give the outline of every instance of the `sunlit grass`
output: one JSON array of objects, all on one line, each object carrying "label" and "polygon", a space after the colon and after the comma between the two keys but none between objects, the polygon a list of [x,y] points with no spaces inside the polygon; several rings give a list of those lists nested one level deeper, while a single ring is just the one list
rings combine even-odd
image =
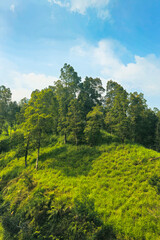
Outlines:
[{"label": "sunlit grass", "polygon": [[0,221],[0,240],[3,240],[3,229]]},{"label": "sunlit grass", "polygon": [[[104,223],[112,226],[118,239],[160,239],[160,223],[159,219],[160,213],[160,196],[156,187],[152,186],[149,181],[156,173],[159,177],[160,159],[152,159],[160,156],[160,154],[154,151],[135,144],[121,144],[116,141],[113,143],[103,144],[96,147],[64,145],[60,143],[55,146],[50,145],[41,149],[39,164],[39,170],[35,171],[36,151],[29,155],[27,169],[24,168],[24,158],[19,159],[14,158],[15,151],[7,152],[0,160],[1,167],[0,178],[3,189],[2,193],[4,200],[10,202],[10,211],[30,211],[36,195],[37,202],[41,192],[45,196],[43,201],[48,201],[54,194],[54,200],[53,204],[55,208],[64,203],[66,207],[70,207],[74,205],[74,199],[81,195],[86,194],[89,199],[93,199],[95,204],[95,209]],[[2,229],[0,226],[0,238]]]}]

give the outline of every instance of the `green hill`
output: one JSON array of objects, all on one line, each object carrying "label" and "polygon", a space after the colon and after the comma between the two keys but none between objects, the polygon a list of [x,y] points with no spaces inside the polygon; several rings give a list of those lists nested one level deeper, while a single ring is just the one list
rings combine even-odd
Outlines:
[{"label": "green hill", "polygon": [[160,154],[154,151],[135,144],[122,144],[115,142],[100,145],[95,147],[91,147],[84,145],[76,147],[69,144],[65,145],[59,142],[54,143],[42,148],[40,153],[39,166],[38,172],[35,170],[36,152],[30,152],[28,159],[28,167],[24,169],[24,158],[16,159],[16,149],[12,149],[12,151],[0,153],[0,187],[1,191],[0,200],[0,208],[2,227],[0,227],[0,239],[32,239],[49,239],[103,239],[132,239],[155,240],[160,239],[160,161],[158,158]]}]

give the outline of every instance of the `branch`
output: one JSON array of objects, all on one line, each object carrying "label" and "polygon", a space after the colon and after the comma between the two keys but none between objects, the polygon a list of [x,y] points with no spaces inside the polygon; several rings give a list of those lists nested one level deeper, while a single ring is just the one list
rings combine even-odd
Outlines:
[{"label": "branch", "polygon": [[155,157],[157,158],[150,158],[149,161],[160,159],[160,157]]}]

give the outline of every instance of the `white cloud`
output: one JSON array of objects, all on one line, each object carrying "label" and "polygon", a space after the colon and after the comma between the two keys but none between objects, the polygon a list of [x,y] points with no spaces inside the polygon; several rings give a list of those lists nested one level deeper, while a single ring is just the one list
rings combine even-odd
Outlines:
[{"label": "white cloud", "polygon": [[43,74],[36,74],[34,73],[24,74],[16,72],[14,74],[14,80],[15,86],[20,87],[24,87],[30,89],[42,89],[50,85],[53,85],[54,81],[58,80],[57,79],[57,78],[51,76],[47,76]]},{"label": "white cloud", "polygon": [[[99,42],[98,47],[95,47],[93,50],[93,55],[94,59],[93,60],[98,64],[102,66],[102,70],[100,71],[104,74],[102,75],[109,75],[115,72],[117,68],[118,70],[122,64],[122,63],[119,57],[118,56],[118,52],[116,52],[116,46],[117,42],[109,40],[104,40]],[[121,47],[120,45],[119,48]]]},{"label": "white cloud", "polygon": [[30,98],[30,94],[36,89],[40,90],[45,88],[49,86],[49,85],[53,85],[57,78],[52,76],[48,76],[44,74],[29,73],[25,74],[20,72],[17,68],[16,64],[15,64],[4,57],[2,53],[0,51],[0,85],[3,85],[10,88],[12,93],[12,98],[14,101],[18,101],[25,97]]},{"label": "white cloud", "polygon": [[110,0],[47,0],[51,3],[57,4],[58,5],[62,7],[66,7],[70,9],[70,11],[75,12],[77,12],[81,14],[85,14],[88,8],[92,8],[97,9],[98,17],[102,18],[103,19],[110,18],[110,14],[108,8],[108,6],[110,2]]},{"label": "white cloud", "polygon": [[147,96],[159,95],[160,89],[160,58],[157,58],[155,55],[151,54],[153,55],[148,55],[145,57],[135,56],[135,62],[133,63],[129,63],[125,66],[126,65],[123,65],[113,73],[113,77],[119,81],[133,88],[138,88],[142,90]]},{"label": "white cloud", "polygon": [[15,10],[15,5],[13,4],[11,6],[10,4],[10,9],[14,14]]},{"label": "white cloud", "polygon": [[139,56],[133,56],[133,60],[131,60],[125,65],[122,59],[127,58],[129,54],[127,50],[120,44],[116,41],[112,40],[101,40],[97,46],[89,45],[84,43],[78,46],[76,46],[71,49],[71,53],[75,58],[79,58],[83,65],[90,65],[88,69],[93,69],[93,71],[97,70],[97,75],[103,79],[104,87],[107,82],[107,80],[111,79],[117,81],[129,91],[142,91],[147,97],[154,96],[159,96],[160,88],[160,58],[159,58],[153,54],[148,55],[143,57]]},{"label": "white cloud", "polygon": [[69,2],[65,1],[63,2],[59,0],[48,0],[48,2],[56,4],[60,6],[61,7],[69,7],[70,6]]},{"label": "white cloud", "polygon": [[71,10],[76,12],[76,11],[82,14],[84,14],[88,8],[93,8],[102,9],[107,6],[108,6],[109,2],[109,0],[73,0],[69,1],[71,2]]},{"label": "white cloud", "polygon": [[11,89],[12,95],[12,100],[15,101],[19,102],[20,100],[26,97],[28,100],[30,98],[31,94],[32,91],[24,88],[19,88],[17,89]]},{"label": "white cloud", "polygon": [[11,90],[12,90],[12,96],[13,100],[19,101],[21,99],[25,97],[30,98],[30,95],[33,90],[38,89],[40,90],[45,88],[49,86],[49,85],[53,85],[54,83],[57,79],[56,77],[48,76],[47,76],[43,74],[36,74],[34,73],[24,74],[16,72],[12,73],[13,78],[14,86]]}]

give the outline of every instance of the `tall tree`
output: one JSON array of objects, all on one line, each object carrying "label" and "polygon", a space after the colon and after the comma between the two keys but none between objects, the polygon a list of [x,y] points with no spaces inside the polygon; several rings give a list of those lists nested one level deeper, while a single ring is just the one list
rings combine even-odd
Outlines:
[{"label": "tall tree", "polygon": [[106,98],[105,106],[106,110],[108,110],[112,108],[114,104],[115,97],[117,97],[117,95],[122,95],[120,94],[124,93],[125,90],[124,89],[121,85],[114,81],[110,80],[107,83],[106,89],[106,93],[105,100]]},{"label": "tall tree", "polygon": [[156,132],[156,128],[158,120],[158,119],[155,113],[152,109],[147,108],[145,111],[144,115],[143,126],[143,136],[141,144],[142,144],[146,147],[150,148],[155,149]]},{"label": "tall tree", "polygon": [[128,112],[130,124],[130,139],[138,143],[143,143],[144,133],[145,124],[144,126],[145,113],[147,109],[147,105],[143,95],[142,93],[139,94],[137,92],[131,93],[130,92],[129,101],[129,105]]},{"label": "tall tree", "polygon": [[155,132],[155,150],[159,152],[160,150],[160,110],[156,108],[154,108],[154,113],[155,113],[157,118]]},{"label": "tall tree", "polygon": [[10,102],[8,108],[8,123],[11,128],[14,128],[16,125],[17,121],[16,116],[19,112],[20,111],[20,107],[18,105],[16,101],[12,102]]},{"label": "tall tree", "polygon": [[79,142],[82,142],[82,137],[84,128],[84,124],[85,124],[82,118],[82,114],[80,110],[80,104],[78,100],[79,99],[73,99],[70,103],[68,110],[67,119],[67,128],[69,135],[73,138],[76,145],[78,145]]},{"label": "tall tree", "polygon": [[68,93],[76,95],[77,91],[79,91],[79,87],[81,82],[81,77],[78,76],[77,71],[76,73],[73,67],[66,63],[65,63],[63,67],[62,69],[61,67],[61,73],[60,78],[62,85],[68,89]]},{"label": "tall tree", "polygon": [[82,83],[80,92],[78,98],[80,102],[81,106],[81,110],[83,113],[84,118],[86,118],[87,115],[91,110],[92,112],[92,108],[98,104],[98,105],[102,105],[103,101],[103,99],[102,95],[104,92],[105,91],[102,85],[102,81],[98,78],[86,77],[83,83]]},{"label": "tall tree", "polygon": [[64,66],[61,70],[60,80],[57,81],[55,85],[55,91],[58,103],[58,130],[62,136],[63,134],[64,136],[64,143],[66,143],[67,137],[67,127],[68,129],[67,122],[67,118],[68,110],[70,103],[73,99],[76,99],[80,88],[81,83],[81,79],[76,72],[75,72],[73,67],[68,64],[64,64]]},{"label": "tall tree", "polygon": [[107,84],[106,104],[105,107],[106,114],[105,119],[106,126],[108,131],[115,134],[120,137],[120,138],[123,142],[128,136],[128,132],[129,124],[127,115],[128,105],[128,93],[124,90],[122,86],[117,83],[110,80]]},{"label": "tall tree", "polygon": [[88,144],[93,145],[95,145],[97,143],[101,136],[100,132],[101,126],[102,128],[102,124],[103,114],[102,107],[98,105],[97,104],[94,108],[93,106],[93,110],[88,113],[87,116],[87,121],[86,126],[84,130],[85,138]]}]

